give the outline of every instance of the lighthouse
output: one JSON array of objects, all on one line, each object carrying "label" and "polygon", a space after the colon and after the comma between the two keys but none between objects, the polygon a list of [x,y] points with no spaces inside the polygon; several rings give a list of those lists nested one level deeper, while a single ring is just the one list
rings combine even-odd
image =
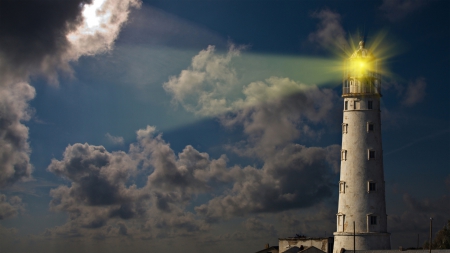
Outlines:
[{"label": "lighthouse", "polygon": [[357,50],[345,61],[342,97],[344,98],[342,132],[341,168],[340,173],[338,212],[336,216],[337,229],[334,235],[334,253],[339,253],[341,249],[352,250],[355,246],[356,250],[390,249],[390,235],[387,231],[387,219],[385,197],[385,185],[383,167],[383,156],[381,132],[380,106],[381,88],[381,77],[378,70],[377,60],[365,47],[365,42],[361,41]]}]

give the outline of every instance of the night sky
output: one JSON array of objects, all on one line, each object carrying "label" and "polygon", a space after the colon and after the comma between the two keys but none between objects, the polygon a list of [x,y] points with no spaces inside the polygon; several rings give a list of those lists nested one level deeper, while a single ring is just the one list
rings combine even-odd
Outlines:
[{"label": "night sky", "polygon": [[336,230],[342,115],[342,64],[362,38],[366,38],[366,46],[379,60],[382,83],[381,113],[388,222],[392,248],[416,247],[418,234],[421,246],[428,236],[429,218],[433,218],[434,233],[444,226],[450,217],[450,1],[400,0],[360,1],[232,0],[0,0],[0,252],[257,252],[267,244],[278,245],[278,239],[299,234],[314,237],[329,237]]}]

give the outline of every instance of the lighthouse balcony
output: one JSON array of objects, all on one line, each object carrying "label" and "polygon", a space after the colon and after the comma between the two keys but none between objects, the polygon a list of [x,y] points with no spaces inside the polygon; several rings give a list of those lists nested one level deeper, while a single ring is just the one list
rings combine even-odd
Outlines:
[{"label": "lighthouse balcony", "polygon": [[372,78],[368,79],[370,80],[345,79],[343,82],[343,86],[342,95],[344,97],[348,96],[361,95],[376,95],[381,96],[381,83],[378,79]]}]

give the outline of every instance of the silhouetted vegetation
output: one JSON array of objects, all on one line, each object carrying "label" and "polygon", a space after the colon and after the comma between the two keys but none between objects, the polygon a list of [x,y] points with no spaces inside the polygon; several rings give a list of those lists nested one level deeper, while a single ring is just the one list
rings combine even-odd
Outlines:
[{"label": "silhouetted vegetation", "polygon": [[[432,242],[432,249],[450,249],[450,220],[448,220],[447,224],[439,231],[437,233],[435,237]],[[429,241],[426,241],[423,245],[423,249],[429,249]]]}]

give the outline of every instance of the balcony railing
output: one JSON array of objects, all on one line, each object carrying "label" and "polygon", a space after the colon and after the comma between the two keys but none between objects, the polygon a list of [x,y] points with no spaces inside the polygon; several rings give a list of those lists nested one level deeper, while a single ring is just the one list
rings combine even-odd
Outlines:
[{"label": "balcony railing", "polygon": [[381,94],[381,85],[379,81],[377,80],[369,82],[365,82],[353,81],[351,82],[347,80],[344,80],[343,90],[342,94],[344,95],[349,94],[368,94],[366,95],[373,94]]}]

